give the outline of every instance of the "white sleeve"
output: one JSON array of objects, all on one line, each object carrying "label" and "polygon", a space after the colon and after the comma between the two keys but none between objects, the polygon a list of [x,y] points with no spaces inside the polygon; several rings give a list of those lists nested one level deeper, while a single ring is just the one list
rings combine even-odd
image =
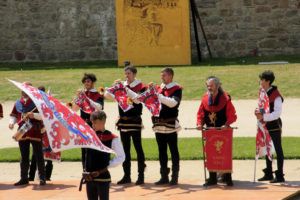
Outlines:
[{"label": "white sleeve", "polygon": [[275,120],[279,118],[281,114],[282,110],[282,101],[281,97],[277,97],[274,102],[274,111],[270,113],[266,114],[263,115],[264,122],[265,120],[266,122]]},{"label": "white sleeve", "polygon": [[167,97],[161,94],[159,94],[158,97],[162,104],[163,104],[171,108],[175,107],[178,103],[174,98]]},{"label": "white sleeve", "polygon": [[38,113],[33,113],[34,119],[39,120],[41,121],[42,119],[41,115]]},{"label": "white sleeve", "polygon": [[92,106],[98,111],[102,110],[102,105],[101,104],[94,101],[88,98]]},{"label": "white sleeve", "polygon": [[114,138],[112,141],[112,150],[114,150],[116,154],[116,156],[111,160],[110,161],[108,168],[112,168],[118,166],[118,165],[123,163],[125,159],[125,154],[123,148],[122,143],[121,143],[119,138]]},{"label": "white sleeve", "polygon": [[17,123],[17,118],[13,116],[10,116],[9,124],[15,125],[13,124]]},{"label": "white sleeve", "polygon": [[139,95],[130,89],[126,87],[126,89],[125,89],[127,93],[128,97],[132,99],[134,103],[139,104],[140,102],[141,101],[137,100],[137,98]]},{"label": "white sleeve", "polygon": [[105,90],[104,96],[106,99],[115,100],[115,96],[112,94],[106,91]]}]

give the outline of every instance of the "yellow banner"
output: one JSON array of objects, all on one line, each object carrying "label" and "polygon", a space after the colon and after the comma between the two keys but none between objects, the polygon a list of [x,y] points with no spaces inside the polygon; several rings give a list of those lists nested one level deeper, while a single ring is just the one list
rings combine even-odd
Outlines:
[{"label": "yellow banner", "polygon": [[130,61],[135,65],[187,65],[191,64],[190,32],[189,0],[116,0],[117,33],[118,49],[118,62],[119,66],[123,66],[124,61]]}]

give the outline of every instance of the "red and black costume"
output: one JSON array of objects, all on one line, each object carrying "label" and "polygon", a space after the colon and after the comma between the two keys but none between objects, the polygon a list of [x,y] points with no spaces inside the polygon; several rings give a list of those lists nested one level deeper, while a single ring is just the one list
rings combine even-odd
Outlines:
[{"label": "red and black costume", "polygon": [[[279,182],[280,180],[284,181],[283,167],[284,161],[284,155],[281,142],[282,128],[282,122],[280,117],[276,119],[271,121],[266,121],[266,126],[272,139],[275,149],[276,153],[277,165],[277,169],[275,172],[276,178]],[[275,100],[278,99],[281,104],[282,104],[284,100],[276,86],[271,86],[271,87],[267,92],[269,99],[270,113],[274,112]],[[273,177],[272,165],[272,161],[269,160],[267,156],[266,157],[266,169],[264,169],[265,175],[269,176],[271,180]]]},{"label": "red and black costume", "polygon": [[[104,99],[103,95],[102,95],[95,89],[90,89],[92,90],[87,90],[85,91],[85,95],[90,99],[96,103],[100,104],[103,111],[104,107]],[[85,113],[81,108],[80,113],[80,115],[82,119],[83,119],[91,126],[92,124],[90,120],[90,115],[89,113]]]},{"label": "red and black costume", "polygon": [[96,199],[107,200],[109,199],[109,189],[111,180],[111,176],[108,170],[109,167],[113,167],[119,164],[124,161],[124,154],[122,146],[117,136],[113,134],[110,131],[106,130],[104,131],[96,131],[96,133],[102,143],[106,146],[112,149],[116,152],[117,156],[112,161],[110,158],[110,154],[105,152],[87,148],[85,152],[85,156],[84,171],[92,174],[89,180],[86,179],[86,190],[88,199],[92,200]]},{"label": "red and black costume", "polygon": [[182,97],[182,87],[174,82],[172,82],[166,85],[164,84],[157,88],[159,94],[159,98],[162,105],[159,117],[152,116],[153,128],[155,134],[159,152],[160,169],[161,179],[155,184],[164,184],[169,182],[169,178],[168,175],[170,170],[167,165],[168,161],[167,147],[169,146],[170,151],[172,160],[172,178],[170,184],[177,184],[178,180],[178,175],[180,166],[179,163],[180,158],[178,148],[178,138],[177,131],[181,130],[178,119],[179,107]]},{"label": "red and black costume", "polygon": [[[121,139],[123,146],[125,154],[125,160],[123,164],[124,177],[117,183],[122,184],[131,182],[131,155],[130,151],[131,147],[131,137],[137,154],[138,170],[138,179],[137,184],[141,184],[144,183],[144,171],[146,166],[145,163],[145,159],[144,152],[142,146],[141,135],[141,131],[143,127],[141,115],[142,115],[143,105],[140,103],[132,101],[133,108],[125,112],[118,105],[119,114],[119,118],[116,124],[120,133]],[[146,89],[146,87],[140,80],[135,80],[131,83],[129,85],[127,81],[124,82],[124,86],[137,94],[143,93]]]},{"label": "red and black costume", "polygon": [[[237,117],[235,109],[231,101],[231,99],[229,95],[225,92],[219,89],[218,93],[214,99],[208,92],[202,98],[201,104],[198,111],[197,116],[197,125],[205,125],[208,127],[221,127],[225,125],[229,126],[230,125],[234,122],[236,121]],[[209,172],[209,176],[210,176],[207,183],[209,185],[217,184],[217,176],[216,172]],[[223,179],[227,184],[228,185],[232,185],[232,180],[231,173],[227,173],[223,174]]]},{"label": "red and black costume", "polygon": [[[30,123],[32,124],[32,128],[27,131],[22,137],[19,141],[19,146],[21,154],[21,159],[20,163],[21,171],[21,182],[28,182],[29,158],[30,148],[30,142],[33,148],[33,154],[36,156],[39,174],[40,180],[45,181],[45,167],[42,148],[42,137],[41,130],[43,126],[42,121],[35,119],[29,119]],[[26,99],[22,97],[21,99],[16,102],[12,111],[10,115],[12,120],[11,124],[18,123],[20,129],[25,122],[21,120],[23,115],[29,112],[39,113],[38,112],[35,105],[30,98]]]},{"label": "red and black costume", "polygon": [[[87,90],[85,91],[85,95],[90,99],[96,103],[101,105],[102,111],[104,108],[104,99],[103,95],[102,95],[95,89],[90,89],[92,90]],[[92,122],[90,120],[90,114],[85,112],[81,109],[80,110],[80,116],[86,123],[92,127]],[[82,163],[83,165],[85,161],[84,158],[85,152],[85,148],[82,148]]]}]

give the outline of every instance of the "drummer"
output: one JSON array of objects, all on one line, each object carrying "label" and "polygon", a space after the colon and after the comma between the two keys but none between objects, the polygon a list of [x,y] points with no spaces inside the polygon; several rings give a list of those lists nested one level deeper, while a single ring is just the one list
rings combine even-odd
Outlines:
[{"label": "drummer", "polygon": [[[29,165],[30,143],[32,146],[34,155],[36,156],[40,181],[40,185],[46,185],[45,172],[45,165],[43,156],[42,145],[42,136],[41,132],[42,124],[41,117],[36,108],[36,106],[26,93],[22,91],[21,98],[17,100],[10,115],[9,129],[13,129],[16,123],[19,125],[18,132],[21,132],[23,129],[25,133],[19,139],[15,137],[18,141],[21,155],[20,165],[21,175],[21,179],[13,185],[15,186],[26,185],[29,183],[28,176]],[[30,82],[25,82],[24,84],[32,86]]]}]

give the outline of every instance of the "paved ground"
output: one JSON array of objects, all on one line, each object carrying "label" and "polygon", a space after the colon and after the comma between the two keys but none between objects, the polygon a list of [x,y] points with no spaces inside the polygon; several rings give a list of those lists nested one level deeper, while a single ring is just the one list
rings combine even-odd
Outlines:
[{"label": "paved ground", "polygon": [[[145,175],[146,184],[141,187],[130,184],[125,187],[116,185],[116,181],[122,177],[122,169],[120,166],[110,170],[112,176],[111,199],[155,200],[158,199],[178,200],[187,199],[231,199],[261,199],[259,200],[267,199],[278,200],[288,196],[300,190],[300,160],[289,160],[285,162],[286,184],[253,183],[253,177],[254,161],[246,161],[234,161],[234,171],[233,176],[235,187],[229,188],[221,185],[214,187],[204,188],[201,186],[204,182],[203,165],[202,161],[182,161],[180,173],[179,185],[172,187],[158,187],[153,184],[159,177],[159,166],[157,161],[147,161],[147,170]],[[0,169],[1,173],[0,180],[0,200],[10,199],[19,200],[62,199],[66,200],[71,199],[73,200],[86,199],[85,190],[78,192],[78,188],[81,171],[81,164],[78,162],[63,162],[61,163],[55,163],[52,179],[46,187],[40,187],[37,180],[26,187],[15,187],[11,184],[19,178],[19,163],[0,163]],[[264,167],[264,161],[260,160],[257,164],[257,178],[262,175],[261,169]],[[132,174],[133,182],[136,178],[136,167],[137,163],[133,161],[132,168]]]},{"label": "paved ground", "polygon": [[[255,136],[256,132],[256,120],[253,114],[254,110],[256,106],[257,102],[256,100],[240,100],[236,101],[233,101],[237,111],[238,118],[237,122],[233,126],[238,126],[238,130],[235,130],[234,135],[239,137],[250,136]],[[283,123],[283,136],[300,136],[300,132],[298,127],[299,119],[300,103],[300,99],[286,99],[284,103],[283,111],[282,115]],[[8,130],[9,114],[13,106],[13,102],[6,102],[3,104],[4,108],[4,113],[5,117],[0,121],[0,142],[1,140],[0,148],[17,146],[17,143],[12,140],[11,137],[15,131]],[[182,127],[195,127],[196,121],[196,116],[200,101],[183,101],[180,106],[180,110],[179,119]],[[114,125],[118,115],[117,107],[116,103],[112,102],[105,102],[105,110],[108,116],[107,125],[107,129],[117,132]],[[151,129],[152,124],[150,114],[148,110],[144,109],[143,116],[143,121],[145,128],[143,131],[143,137],[148,138],[155,137]],[[179,137],[198,137],[200,133],[197,131],[186,131],[182,130],[179,134]]]},{"label": "paved ground", "polygon": [[[300,190],[300,160],[291,160],[285,161],[285,169],[287,183],[283,184],[253,183],[253,177],[254,161],[245,160],[247,161],[234,161],[234,170],[233,177],[235,186],[231,188],[219,186],[206,189],[201,186],[204,182],[203,161],[182,161],[180,173],[179,185],[174,187],[158,187],[153,184],[159,177],[159,165],[157,161],[147,161],[146,183],[143,187],[138,187],[131,184],[125,187],[114,184],[123,176],[121,166],[110,170],[112,175],[111,199],[152,200],[160,199],[177,200],[187,199],[191,200],[196,199],[258,199],[270,199],[274,200],[278,199],[282,199]],[[86,199],[85,190],[78,192],[78,186],[82,170],[80,162],[64,162],[60,163],[55,163],[52,180],[46,187],[40,187],[37,180],[26,187],[15,187],[11,185],[19,179],[19,163],[0,163],[0,200],[12,199],[17,200],[63,199],[64,200],[72,199],[73,200]],[[253,115],[253,111],[256,106],[256,100],[233,101],[237,111],[238,121],[233,125],[240,127],[235,132],[235,136],[255,136],[256,128],[256,121]],[[300,107],[300,99],[287,99],[284,104],[284,108],[282,116],[284,125],[284,136],[299,136],[298,126],[299,120],[298,115]],[[13,101],[4,103],[5,118],[0,121],[0,148],[16,146],[18,144],[10,138],[14,132],[8,129],[8,117],[13,105]],[[195,127],[195,118],[200,102],[196,101],[183,101],[180,107],[180,115],[179,117],[182,127]],[[114,122],[117,117],[117,108],[116,103],[106,103],[105,110],[108,115],[107,129],[115,131]],[[143,133],[143,137],[148,138],[154,136],[151,128],[150,113],[144,109],[143,119],[145,126]],[[196,137],[200,133],[196,131],[181,131],[178,137]],[[263,176],[261,170],[264,168],[265,162],[261,159],[257,164],[257,177]],[[132,163],[132,179],[136,181],[136,162]]]}]

